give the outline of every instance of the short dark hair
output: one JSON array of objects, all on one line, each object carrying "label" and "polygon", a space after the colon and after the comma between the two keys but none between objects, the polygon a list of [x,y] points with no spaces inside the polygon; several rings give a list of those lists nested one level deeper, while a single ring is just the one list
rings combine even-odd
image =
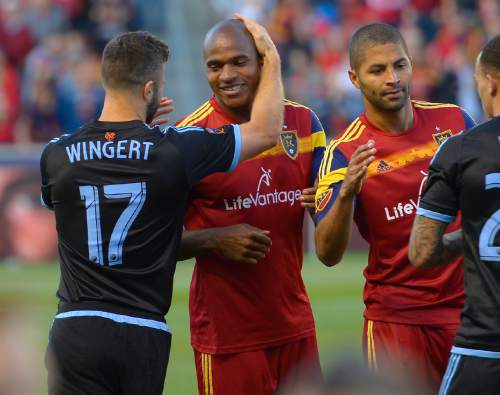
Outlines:
[{"label": "short dark hair", "polygon": [[484,69],[488,72],[492,72],[498,76],[500,73],[500,35],[497,35],[486,43],[486,44],[483,48],[479,57],[479,62]]},{"label": "short dark hair", "polygon": [[371,23],[360,28],[353,34],[349,46],[349,57],[351,69],[357,70],[362,62],[364,49],[376,45],[380,45],[388,43],[400,44],[403,48],[406,54],[408,54],[407,46],[400,32],[396,28],[391,25],[383,23]]},{"label": "short dark hair", "polygon": [[148,81],[158,81],[158,73],[163,63],[168,62],[169,50],[167,45],[155,36],[145,31],[136,31],[134,32],[129,32],[118,35],[108,42],[103,51],[101,69],[101,76],[103,85],[113,89],[128,88],[144,84]]}]

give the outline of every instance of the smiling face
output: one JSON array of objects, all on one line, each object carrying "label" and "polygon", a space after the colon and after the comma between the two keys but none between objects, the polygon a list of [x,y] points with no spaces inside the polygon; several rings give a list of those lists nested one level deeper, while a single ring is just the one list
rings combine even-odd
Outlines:
[{"label": "smiling face", "polygon": [[409,103],[410,86],[412,74],[412,68],[410,60],[406,52],[401,44],[391,43],[368,46],[363,52],[363,56],[357,69],[349,71],[349,75],[353,84],[362,92],[366,106],[370,106],[377,110],[393,112],[397,112]]},{"label": "smiling face", "polygon": [[206,40],[204,52],[207,80],[219,104],[231,114],[245,113],[249,116],[260,78],[261,64],[253,41],[250,35],[241,28],[228,26],[215,32]]}]

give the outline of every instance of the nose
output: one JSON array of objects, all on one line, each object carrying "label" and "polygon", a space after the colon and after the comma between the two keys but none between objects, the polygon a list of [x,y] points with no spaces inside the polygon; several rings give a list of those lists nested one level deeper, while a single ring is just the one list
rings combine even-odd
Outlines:
[{"label": "nose", "polygon": [[237,75],[232,66],[228,64],[227,64],[223,66],[219,79],[220,78],[222,81],[227,82],[233,80]]},{"label": "nose", "polygon": [[388,68],[387,71],[387,81],[386,79],[387,84],[392,85],[398,85],[400,82],[400,77],[396,70],[393,68]]}]

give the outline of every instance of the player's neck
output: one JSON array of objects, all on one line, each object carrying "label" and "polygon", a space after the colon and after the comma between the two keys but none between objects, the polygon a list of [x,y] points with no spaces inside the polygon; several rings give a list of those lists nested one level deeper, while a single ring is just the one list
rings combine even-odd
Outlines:
[{"label": "player's neck", "polygon": [[112,93],[107,93],[104,101],[103,108],[98,120],[104,122],[123,122],[135,120],[140,120],[144,122],[146,117],[146,109],[129,95]]},{"label": "player's neck", "polygon": [[493,108],[492,117],[496,117],[500,116],[500,99],[499,99],[493,102]]},{"label": "player's neck", "polygon": [[216,98],[217,102],[222,109],[232,118],[238,122],[240,124],[245,123],[249,121],[251,117],[251,106],[250,108],[248,107],[230,108],[226,106],[220,101]]},{"label": "player's neck", "polygon": [[408,103],[400,111],[386,111],[375,108],[368,103],[365,103],[365,110],[366,116],[370,123],[380,130],[397,134],[405,132],[412,128],[414,121],[414,115],[410,100]]}]

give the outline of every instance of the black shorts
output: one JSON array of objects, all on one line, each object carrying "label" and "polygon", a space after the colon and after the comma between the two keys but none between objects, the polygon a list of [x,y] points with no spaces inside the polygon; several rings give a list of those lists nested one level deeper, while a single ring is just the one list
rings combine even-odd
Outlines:
[{"label": "black shorts", "polygon": [[169,332],[149,327],[126,323],[119,323],[107,318],[86,316],[55,319],[50,333],[46,356],[46,365],[48,372],[48,391],[50,395],[69,394],[162,394],[170,350],[171,336]]},{"label": "black shorts", "polygon": [[[463,351],[456,352],[457,348],[453,347],[446,372],[443,378],[439,393],[439,395],[496,395],[500,394],[500,358],[491,355],[498,354],[499,357],[500,353],[476,350],[458,349]],[[483,355],[489,355],[487,358]]]}]

